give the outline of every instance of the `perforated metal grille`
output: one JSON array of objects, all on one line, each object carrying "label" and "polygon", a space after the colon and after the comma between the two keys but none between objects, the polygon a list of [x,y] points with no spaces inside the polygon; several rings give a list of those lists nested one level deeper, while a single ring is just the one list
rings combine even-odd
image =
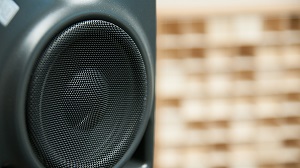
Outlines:
[{"label": "perforated metal grille", "polygon": [[139,129],[143,128],[145,124],[147,91],[147,81],[145,65],[139,50],[130,36],[119,27],[109,22],[98,20],[89,20],[80,22],[70,26],[61,33],[51,42],[37,62],[29,85],[27,99],[27,129],[33,148],[41,162],[47,167],[111,167],[116,164],[130,147]]}]

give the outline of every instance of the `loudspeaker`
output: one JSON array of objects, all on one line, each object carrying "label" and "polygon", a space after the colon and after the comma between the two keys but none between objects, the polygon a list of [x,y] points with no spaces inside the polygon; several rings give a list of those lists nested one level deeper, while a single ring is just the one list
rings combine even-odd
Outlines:
[{"label": "loudspeaker", "polygon": [[156,32],[156,21],[155,0],[143,1],[135,0],[3,0],[0,4],[0,167],[52,168],[73,167],[105,168],[110,167],[149,168],[153,166],[154,114],[155,90]]}]

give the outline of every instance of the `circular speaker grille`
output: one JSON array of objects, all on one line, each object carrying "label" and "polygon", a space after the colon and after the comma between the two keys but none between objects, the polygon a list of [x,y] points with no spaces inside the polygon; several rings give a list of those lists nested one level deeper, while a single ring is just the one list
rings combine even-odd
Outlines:
[{"label": "circular speaker grille", "polygon": [[37,62],[29,84],[27,99],[27,128],[30,140],[36,154],[41,162],[47,167],[112,167],[121,159],[131,146],[139,131],[145,128],[147,90],[147,76],[144,62],[138,48],[130,36],[118,26],[102,20],[87,20],[72,25],[64,30],[54,38]]}]

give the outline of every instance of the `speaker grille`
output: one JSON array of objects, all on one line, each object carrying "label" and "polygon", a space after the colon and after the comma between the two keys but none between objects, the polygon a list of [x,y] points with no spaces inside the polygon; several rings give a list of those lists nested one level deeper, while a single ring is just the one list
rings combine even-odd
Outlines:
[{"label": "speaker grille", "polygon": [[121,28],[109,22],[98,20],[87,20],[71,25],[55,37],[45,50],[35,65],[28,88],[27,103],[27,129],[32,146],[39,160],[47,167],[112,167],[121,159],[131,146],[139,130],[145,128],[146,124],[147,74],[142,56],[138,48],[130,36]]}]

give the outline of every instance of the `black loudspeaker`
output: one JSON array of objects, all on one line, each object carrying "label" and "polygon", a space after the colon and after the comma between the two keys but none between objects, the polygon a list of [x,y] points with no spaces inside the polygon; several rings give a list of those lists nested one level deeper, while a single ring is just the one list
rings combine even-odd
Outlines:
[{"label": "black loudspeaker", "polygon": [[96,168],[116,167],[139,168],[149,168],[153,166],[154,114],[155,86],[156,38],[156,21],[155,0],[142,1],[138,0],[17,0],[1,0],[0,5],[0,167],[53,168],[73,167]]}]

